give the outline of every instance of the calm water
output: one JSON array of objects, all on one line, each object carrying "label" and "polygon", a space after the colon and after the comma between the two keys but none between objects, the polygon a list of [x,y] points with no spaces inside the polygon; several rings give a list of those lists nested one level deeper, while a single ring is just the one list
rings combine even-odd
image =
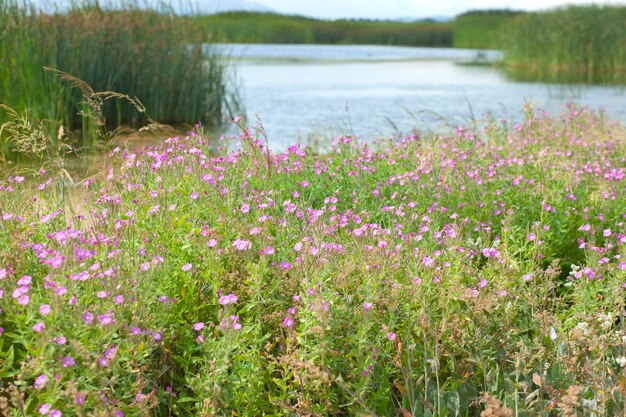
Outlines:
[{"label": "calm water", "polygon": [[[435,129],[443,124],[456,125],[469,122],[472,112],[477,118],[488,111],[499,117],[519,119],[525,99],[557,115],[566,103],[573,101],[594,109],[603,108],[615,119],[626,121],[626,93],[623,87],[564,85],[512,82],[499,70],[489,66],[471,66],[458,64],[477,59],[479,51],[450,49],[365,46],[287,45],[229,45],[230,53],[237,63],[237,71],[248,116],[255,119],[257,114],[266,129],[271,148],[280,149],[295,142],[304,143],[316,137],[329,137],[352,133],[368,140],[409,132],[413,129]],[[480,53],[480,59],[493,59],[498,57],[496,50]]]}]

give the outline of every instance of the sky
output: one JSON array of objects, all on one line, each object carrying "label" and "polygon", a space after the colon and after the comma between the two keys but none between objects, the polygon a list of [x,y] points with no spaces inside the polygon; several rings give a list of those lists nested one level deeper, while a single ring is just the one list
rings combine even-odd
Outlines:
[{"label": "sky", "polygon": [[591,1],[585,0],[450,0],[284,0],[194,0],[200,10],[207,11],[218,9],[223,10],[231,8],[244,8],[264,10],[268,9],[281,13],[296,14],[327,19],[344,18],[370,18],[379,19],[445,17],[453,17],[468,10],[483,9],[505,8],[521,10],[540,10],[572,3],[581,4],[615,4],[626,5],[626,0]]}]

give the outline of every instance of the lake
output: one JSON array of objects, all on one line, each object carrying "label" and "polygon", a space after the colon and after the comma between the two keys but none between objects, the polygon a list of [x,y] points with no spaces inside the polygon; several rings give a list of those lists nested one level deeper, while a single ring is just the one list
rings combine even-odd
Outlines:
[{"label": "lake", "polygon": [[456,49],[373,46],[232,44],[224,47],[236,63],[237,75],[248,117],[254,119],[258,116],[266,130],[271,148],[279,150],[292,143],[309,143],[317,138],[327,139],[343,134],[354,134],[367,141],[409,132],[413,129],[436,129],[443,125],[460,125],[489,112],[498,118],[520,120],[524,102],[528,101],[554,115],[558,114],[569,101],[595,109],[604,108],[613,119],[626,121],[626,95],[623,87],[564,84],[549,84],[537,82],[514,82],[500,70],[490,65],[465,65],[472,60],[488,61],[499,58],[499,52]]}]

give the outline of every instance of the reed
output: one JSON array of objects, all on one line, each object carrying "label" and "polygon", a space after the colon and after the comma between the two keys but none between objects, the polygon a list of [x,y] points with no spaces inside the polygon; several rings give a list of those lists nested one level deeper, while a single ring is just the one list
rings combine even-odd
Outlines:
[{"label": "reed", "polygon": [[[80,90],[72,89],[70,83],[58,79],[54,74],[46,73],[44,67],[55,68],[83,80],[96,91],[114,91],[138,98],[145,105],[147,114],[163,123],[176,125],[200,122],[210,126],[220,125],[239,105],[228,65],[211,47],[203,49],[200,43],[195,44],[191,32],[171,10],[165,7],[144,8],[132,3],[126,3],[115,9],[99,7],[97,3],[76,3],[68,11],[46,14],[16,0],[0,0],[0,102],[19,111],[27,111],[32,119],[54,119],[73,129],[85,128],[87,121],[80,113],[83,99]],[[141,125],[146,117],[125,100],[109,100],[103,106],[103,115],[109,125]],[[0,123],[6,120],[6,114],[0,114]]]},{"label": "reed", "polygon": [[528,73],[547,74],[578,74],[579,80],[587,82],[618,82],[624,79],[623,75],[626,70],[626,32],[623,27],[626,20],[626,6],[608,6],[590,5],[588,6],[570,6],[543,12],[525,14],[511,22],[506,31],[505,62],[508,67]]},{"label": "reed", "polygon": [[454,47],[461,48],[496,49],[502,49],[505,43],[505,38],[502,34],[503,29],[516,17],[523,13],[523,12],[506,9],[494,9],[492,10],[479,10],[469,11],[456,17],[454,21],[454,38],[453,43]]}]

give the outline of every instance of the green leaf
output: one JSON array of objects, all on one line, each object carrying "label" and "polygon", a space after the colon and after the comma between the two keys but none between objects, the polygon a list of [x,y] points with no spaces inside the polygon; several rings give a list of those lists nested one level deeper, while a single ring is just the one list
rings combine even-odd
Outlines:
[{"label": "green leaf", "polygon": [[456,417],[460,416],[460,397],[458,391],[454,391],[446,394],[446,405],[450,415]]}]

